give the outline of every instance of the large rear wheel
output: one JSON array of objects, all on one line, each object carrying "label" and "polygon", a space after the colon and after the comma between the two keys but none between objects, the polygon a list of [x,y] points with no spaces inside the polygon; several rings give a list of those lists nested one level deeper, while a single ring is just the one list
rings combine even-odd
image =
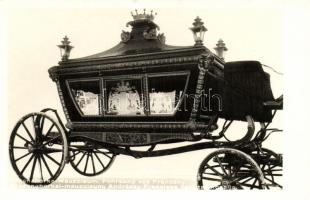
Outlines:
[{"label": "large rear wheel", "polygon": [[235,149],[227,148],[222,148],[224,149],[219,149],[213,152],[206,157],[201,164],[198,171],[198,189],[222,189],[226,190],[239,189],[264,189],[264,177],[262,172],[257,163],[248,155],[241,151]]},{"label": "large rear wheel", "polygon": [[280,184],[282,181],[282,165],[283,167],[282,159],[282,155],[274,152],[273,151],[266,148],[259,148],[251,153],[251,156],[256,160],[260,167],[264,175],[264,176],[266,183],[266,188],[269,189],[274,189],[279,188],[277,189],[281,189],[284,187]]},{"label": "large rear wheel", "polygon": [[9,144],[9,153],[12,166],[19,178],[26,183],[30,185],[46,185],[55,181],[62,171],[65,165],[68,152],[68,147],[66,135],[64,131],[61,127],[58,122],[44,113],[38,113],[30,113],[19,120],[15,126],[11,134]]}]

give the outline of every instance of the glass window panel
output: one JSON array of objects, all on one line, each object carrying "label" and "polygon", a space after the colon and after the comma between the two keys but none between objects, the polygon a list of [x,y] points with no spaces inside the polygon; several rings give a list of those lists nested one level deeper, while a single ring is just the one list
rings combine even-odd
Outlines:
[{"label": "glass window panel", "polygon": [[112,115],[135,116],[140,115],[144,115],[144,107],[142,87],[142,79],[131,79],[129,80],[110,80],[106,81],[106,92],[107,100],[106,98],[107,110],[106,114]]},{"label": "glass window panel", "polygon": [[148,77],[148,85],[150,105],[150,115],[173,115],[175,112],[179,103],[184,92],[187,80],[187,74],[178,75],[152,76]]},{"label": "glass window panel", "polygon": [[73,99],[81,112],[82,112],[83,115],[100,115],[100,87],[99,80],[95,80],[93,81],[75,81],[69,82],[69,86]]}]

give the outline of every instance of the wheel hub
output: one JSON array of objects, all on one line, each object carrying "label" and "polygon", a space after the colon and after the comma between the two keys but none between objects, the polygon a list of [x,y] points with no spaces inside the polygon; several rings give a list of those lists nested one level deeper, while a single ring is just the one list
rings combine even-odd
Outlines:
[{"label": "wheel hub", "polygon": [[224,189],[229,190],[234,189],[238,189],[238,185],[236,181],[234,181],[232,177],[226,177],[228,176],[224,177],[223,176],[221,183],[221,185]]},{"label": "wheel hub", "polygon": [[26,142],[25,147],[27,147],[29,153],[39,154],[43,154],[44,146],[43,148],[42,144],[32,144],[34,145],[27,143]]}]

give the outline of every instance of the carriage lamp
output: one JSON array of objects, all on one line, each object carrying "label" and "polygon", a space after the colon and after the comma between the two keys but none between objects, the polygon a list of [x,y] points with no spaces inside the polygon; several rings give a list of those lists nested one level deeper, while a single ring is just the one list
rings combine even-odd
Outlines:
[{"label": "carriage lamp", "polygon": [[73,46],[70,45],[71,42],[69,40],[67,36],[66,36],[62,39],[64,40],[60,42],[63,44],[57,45],[60,49],[60,53],[61,55],[62,61],[67,61],[69,59],[70,53],[73,47]]},{"label": "carriage lamp", "polygon": [[227,49],[228,50],[223,40],[221,39],[219,39],[218,43],[217,43],[215,48],[214,48],[216,52],[217,56],[223,60],[224,60]]},{"label": "carriage lamp", "polygon": [[207,30],[207,29],[203,24],[205,23],[197,16],[195,20],[194,19],[193,27],[190,28],[190,29],[193,33],[195,44],[195,46],[199,46],[204,44],[203,43],[204,35]]}]

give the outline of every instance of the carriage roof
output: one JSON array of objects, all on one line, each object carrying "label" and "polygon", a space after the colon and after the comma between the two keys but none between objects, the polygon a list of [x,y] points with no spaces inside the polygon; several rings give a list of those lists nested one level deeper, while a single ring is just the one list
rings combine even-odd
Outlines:
[{"label": "carriage roof", "polygon": [[[132,28],[131,32],[122,31],[121,36],[121,41],[113,47],[107,50],[91,55],[83,57],[71,59],[67,59],[59,62],[59,66],[55,66],[59,69],[63,67],[72,67],[87,66],[100,64],[122,63],[126,62],[148,60],[158,60],[149,64],[160,64],[179,62],[197,61],[199,55],[206,53],[212,54],[219,65],[220,66],[224,64],[223,60],[221,59],[202,44],[189,46],[175,46],[166,44],[166,39],[164,33],[158,33],[159,29],[159,26],[153,22],[154,16],[146,14],[141,14],[136,16],[133,16],[134,20],[127,23],[126,27],[130,25]],[[142,63],[135,63],[130,63],[130,65],[138,65]],[[49,72],[58,71],[57,69],[51,69],[52,70]],[[161,63],[160,59],[165,59]],[[143,63],[144,64],[148,64],[150,63]]]}]

